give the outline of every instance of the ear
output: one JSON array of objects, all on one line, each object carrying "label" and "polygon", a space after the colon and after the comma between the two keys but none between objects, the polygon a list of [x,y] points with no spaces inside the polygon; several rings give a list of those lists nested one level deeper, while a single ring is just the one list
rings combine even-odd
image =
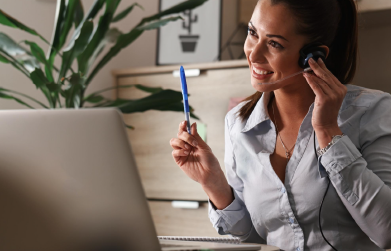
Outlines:
[{"label": "ear", "polygon": [[329,53],[329,47],[328,47],[324,45],[320,45],[322,46],[317,46],[325,50],[326,52],[326,59],[328,57]]}]

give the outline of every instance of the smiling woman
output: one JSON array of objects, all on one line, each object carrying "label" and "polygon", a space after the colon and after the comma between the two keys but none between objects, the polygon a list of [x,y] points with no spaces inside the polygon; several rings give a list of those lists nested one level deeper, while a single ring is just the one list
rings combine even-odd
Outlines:
[{"label": "smiling woman", "polygon": [[[349,84],[355,75],[357,54],[357,12],[354,0],[315,0],[307,1],[285,0],[259,0],[249,21],[248,34],[244,47],[251,75],[251,85],[257,92],[229,111],[225,120],[225,177],[209,146],[200,138],[194,125],[190,136],[183,125],[179,125],[178,138],[171,141],[174,160],[189,177],[201,184],[209,199],[209,216],[214,227],[221,234],[229,234],[240,237],[242,241],[264,243],[277,246],[283,250],[381,250],[391,247],[391,147],[391,94]],[[286,77],[309,68],[313,71],[286,78]]]}]

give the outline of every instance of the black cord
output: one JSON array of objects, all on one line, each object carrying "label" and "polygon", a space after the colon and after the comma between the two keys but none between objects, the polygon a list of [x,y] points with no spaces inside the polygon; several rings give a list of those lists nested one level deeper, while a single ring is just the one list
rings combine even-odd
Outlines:
[{"label": "black cord", "polygon": [[[336,248],[331,245],[324,235],[322,230],[321,223],[321,212],[323,204],[324,201],[326,196],[331,182],[329,177],[327,175],[328,183],[327,188],[324,195],[320,206],[318,218],[318,222],[320,230],[321,233],[323,238],[328,245],[336,251],[339,251]],[[316,157],[317,162],[318,160],[318,156],[317,154],[315,141],[316,135],[314,130],[314,149]]]}]

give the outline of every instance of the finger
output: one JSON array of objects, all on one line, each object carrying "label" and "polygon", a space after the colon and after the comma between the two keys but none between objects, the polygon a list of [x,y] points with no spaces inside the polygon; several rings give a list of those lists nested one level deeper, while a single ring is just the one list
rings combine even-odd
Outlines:
[{"label": "finger", "polygon": [[[304,76],[307,80],[308,83],[312,85],[309,86],[317,86],[322,92],[318,94],[321,95],[325,95],[329,96],[333,95],[333,90],[331,90],[329,86],[322,80],[320,79],[316,76],[312,74],[305,73]],[[317,95],[316,92],[315,94]]]},{"label": "finger", "polygon": [[311,88],[317,97],[321,97],[321,96],[325,95],[325,94],[322,89],[317,83],[312,80],[311,74],[304,73],[303,75],[306,79]]},{"label": "finger", "polygon": [[182,121],[179,125],[178,132],[179,133],[183,131],[187,131],[186,126],[187,121],[186,120]]},{"label": "finger", "polygon": [[178,149],[183,149],[190,150],[191,148],[191,146],[183,141],[177,138],[172,138],[170,141],[170,145],[171,145],[173,149],[177,150]]},{"label": "finger", "polygon": [[196,139],[199,144],[198,145],[199,148],[203,149],[207,149],[211,151],[211,149],[202,138],[199,134],[198,131],[197,127],[197,123],[196,122],[191,125],[191,132],[192,134]]},{"label": "finger", "polygon": [[190,151],[184,150],[173,150],[172,153],[173,158],[176,160],[180,159],[179,158],[188,156]]},{"label": "finger", "polygon": [[320,57],[318,60],[319,67],[320,66],[324,71],[328,72],[332,79],[334,80],[333,83],[336,87],[337,89],[341,89],[342,94],[343,93],[346,93],[345,88],[346,90],[346,86],[341,83],[337,78],[327,67],[324,62]]},{"label": "finger", "polygon": [[333,75],[331,72],[327,71],[327,72],[317,63],[315,61],[312,57],[309,61],[311,68],[318,78],[322,79],[326,84],[330,86],[331,89],[335,89],[336,87],[336,85],[334,83],[334,79],[330,76]]},{"label": "finger", "polygon": [[195,136],[194,135],[190,135],[187,131],[188,130],[180,130],[178,133],[178,138],[184,141],[190,145],[194,147],[197,147],[199,143]]}]

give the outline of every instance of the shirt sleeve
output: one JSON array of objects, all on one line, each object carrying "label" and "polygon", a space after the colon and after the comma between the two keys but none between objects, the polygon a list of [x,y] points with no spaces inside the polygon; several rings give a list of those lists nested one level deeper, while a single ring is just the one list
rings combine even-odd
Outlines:
[{"label": "shirt sleeve", "polygon": [[225,155],[224,160],[227,180],[233,191],[234,199],[232,203],[221,211],[217,209],[209,199],[209,217],[215,229],[222,235],[229,234],[233,236],[238,237],[243,241],[248,242],[259,243],[266,244],[265,240],[261,238],[255,230],[251,220],[251,218],[243,200],[243,182],[236,174],[236,163],[233,151],[233,146],[229,135],[230,128],[227,115],[225,119]]},{"label": "shirt sleeve", "polygon": [[361,118],[360,123],[360,152],[347,135],[340,139],[323,155],[319,157],[319,169],[324,168],[329,176],[331,181],[343,203],[363,232],[367,234],[375,244],[384,249],[391,248],[391,155],[391,95],[384,93],[377,101],[372,103]]}]

